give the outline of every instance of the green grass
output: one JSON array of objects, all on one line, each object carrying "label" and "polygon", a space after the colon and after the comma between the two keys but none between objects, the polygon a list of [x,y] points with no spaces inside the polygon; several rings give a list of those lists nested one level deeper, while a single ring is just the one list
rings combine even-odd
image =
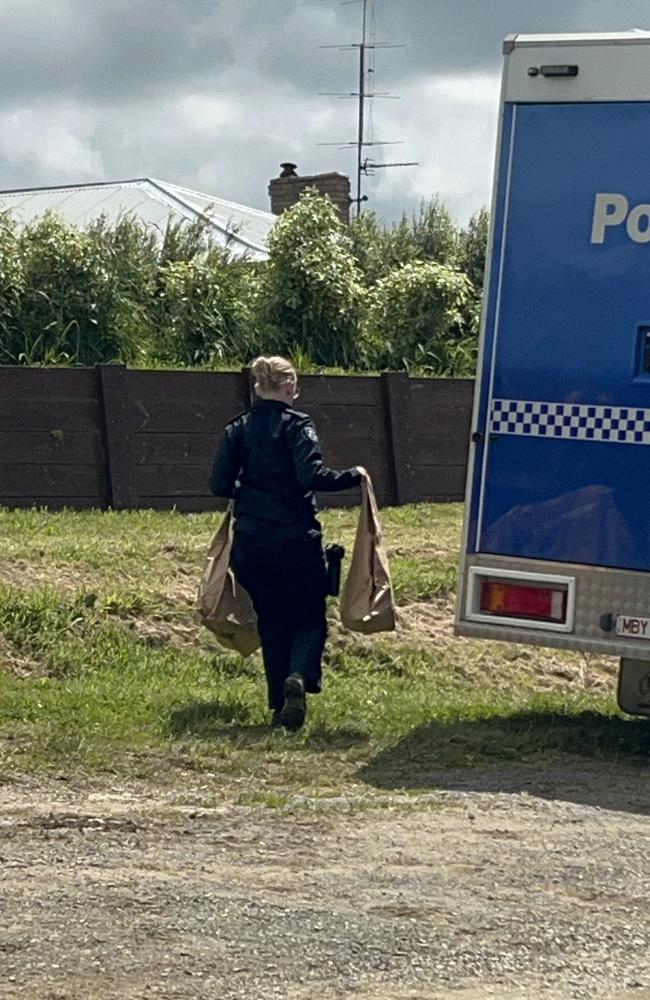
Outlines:
[{"label": "green grass", "polygon": [[[60,585],[80,587],[120,599],[141,601],[152,611],[167,603],[169,587],[194,587],[211,534],[219,523],[219,515],[186,515],[146,511],[57,513],[3,510],[0,514],[0,527],[3,539],[0,560],[29,570],[29,580],[36,581],[46,575],[49,581],[58,569]],[[436,508],[420,505],[385,511],[384,526],[394,568],[396,597],[400,603],[451,592],[456,570],[460,509],[458,505]],[[357,517],[355,511],[338,511],[324,515],[326,530],[330,540],[341,540],[351,552]]]},{"label": "green grass", "polygon": [[[618,760],[648,753],[647,724],[622,719],[615,711],[612,680],[598,663],[589,665],[598,683],[581,680],[579,656],[436,637],[414,627],[370,641],[335,630],[327,658],[325,693],[311,700],[308,725],[294,737],[269,731],[261,666],[257,657],[245,661],[222,650],[193,620],[192,602],[205,550],[218,521],[217,516],[148,513],[0,511],[0,777],[22,772],[95,775],[103,773],[182,785],[188,774],[209,776],[211,795],[281,808],[291,794],[327,796],[361,783],[370,788],[427,789],[437,768],[552,757],[564,752]],[[454,588],[460,528],[459,506],[420,506],[382,512],[398,601],[406,614],[435,600],[430,617],[435,623]],[[351,547],[357,513],[333,512],[324,517],[328,537]]]}]

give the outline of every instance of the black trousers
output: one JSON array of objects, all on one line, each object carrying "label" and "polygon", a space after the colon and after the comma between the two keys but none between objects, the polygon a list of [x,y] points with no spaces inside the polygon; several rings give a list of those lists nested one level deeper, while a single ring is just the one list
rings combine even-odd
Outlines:
[{"label": "black trousers", "polygon": [[287,537],[288,532],[280,526],[275,530],[272,524],[260,531],[235,531],[231,565],[238,580],[250,595],[257,616],[268,688],[269,708],[281,711],[284,701],[283,689],[286,678],[293,673],[302,675],[307,693],[317,693],[321,690],[322,658],[327,635],[326,602],[327,581],[325,561],[320,536],[313,532],[311,537]]}]

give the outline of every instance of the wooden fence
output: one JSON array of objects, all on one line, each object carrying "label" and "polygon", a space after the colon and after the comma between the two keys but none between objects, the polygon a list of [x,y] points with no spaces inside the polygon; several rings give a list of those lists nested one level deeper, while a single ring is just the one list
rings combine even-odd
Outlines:
[{"label": "wooden fence", "polygon": [[[50,508],[146,508],[197,511],[217,509],[223,504],[210,495],[207,483],[214,453],[224,424],[250,404],[250,386],[247,374],[126,370],[122,365],[104,365],[91,369],[36,369],[0,366],[0,504],[11,507],[46,506]],[[302,376],[300,405],[316,419],[327,464],[338,468],[360,463],[370,469],[381,505],[399,505],[412,502],[459,500],[463,498],[473,385],[471,380],[413,379],[399,372],[375,377]],[[323,497],[324,503],[355,504],[356,494]]]}]

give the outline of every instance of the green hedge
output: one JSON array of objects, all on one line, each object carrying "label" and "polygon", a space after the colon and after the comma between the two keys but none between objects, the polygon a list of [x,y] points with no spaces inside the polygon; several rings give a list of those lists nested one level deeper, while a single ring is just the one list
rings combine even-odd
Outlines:
[{"label": "green hedge", "polygon": [[269,261],[262,264],[235,257],[229,249],[213,244],[206,223],[169,225],[162,237],[128,215],[112,226],[103,218],[80,231],[50,213],[22,228],[7,213],[0,215],[0,363],[33,365],[88,364],[115,361],[150,367],[238,367],[260,352],[290,354],[302,370],[333,369],[364,372],[386,367],[440,375],[472,375],[474,368],[488,214],[481,212],[461,231],[437,198],[422,206],[419,214],[386,228],[368,211],[346,229],[340,222],[331,202],[309,189],[297,205],[279,219],[269,238]]}]

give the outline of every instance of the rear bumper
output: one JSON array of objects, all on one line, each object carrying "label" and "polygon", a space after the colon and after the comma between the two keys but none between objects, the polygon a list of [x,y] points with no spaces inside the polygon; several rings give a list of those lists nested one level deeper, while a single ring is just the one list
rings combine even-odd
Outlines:
[{"label": "rear bumper", "polygon": [[[650,640],[624,638],[616,635],[614,625],[617,614],[650,617],[650,574],[631,571],[497,556],[472,554],[466,557],[459,581],[455,626],[456,635],[593,653],[638,659],[650,659]],[[516,625],[494,624],[469,620],[467,603],[469,571],[470,567],[488,567],[492,569],[552,576],[560,575],[575,579],[575,613],[572,632],[561,632]],[[603,621],[611,615],[612,628],[609,632],[603,626]]]}]

